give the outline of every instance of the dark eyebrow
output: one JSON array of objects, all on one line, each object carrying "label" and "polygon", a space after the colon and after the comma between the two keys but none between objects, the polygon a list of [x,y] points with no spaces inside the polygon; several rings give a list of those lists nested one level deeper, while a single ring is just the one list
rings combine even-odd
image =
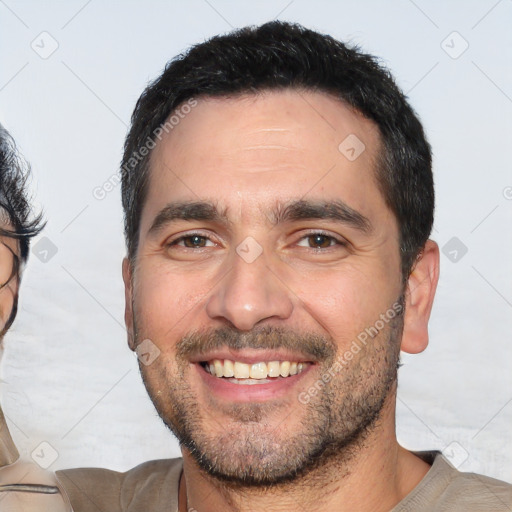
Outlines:
[{"label": "dark eyebrow", "polygon": [[177,220],[192,221],[206,221],[227,223],[227,216],[225,211],[219,211],[215,204],[204,201],[198,201],[194,202],[176,202],[170,203],[161,210],[156,216],[147,234],[152,234],[157,232],[167,224]]},{"label": "dark eyebrow", "polygon": [[[276,225],[281,223],[302,220],[308,220],[329,219],[344,223],[368,235],[373,231],[373,227],[369,219],[340,200],[330,201],[313,201],[299,200],[278,206],[272,211],[270,219],[272,224]],[[156,216],[147,234],[154,234],[166,225],[176,220],[193,221],[208,221],[229,224],[226,210],[220,211],[215,204],[207,201],[185,202],[168,203]]]},{"label": "dark eyebrow", "polygon": [[326,219],[338,221],[348,225],[366,234],[370,234],[373,230],[373,226],[367,217],[350,207],[341,200],[327,201],[314,201],[298,200],[278,207],[274,213],[272,220],[274,224],[281,223],[289,221]]}]

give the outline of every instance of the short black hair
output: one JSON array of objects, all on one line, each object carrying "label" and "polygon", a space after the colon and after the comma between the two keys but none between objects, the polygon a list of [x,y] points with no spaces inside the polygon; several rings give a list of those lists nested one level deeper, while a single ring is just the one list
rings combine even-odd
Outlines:
[{"label": "short black hair", "polygon": [[434,194],[431,149],[419,119],[389,72],[376,58],[333,38],[291,23],[274,21],[255,27],[246,27],[221,36],[214,37],[170,61],[161,75],[147,87],[137,102],[125,144],[121,168],[122,196],[128,257],[133,260],[137,251],[141,215],[148,189],[150,149],[154,147],[167,121],[178,107],[193,98],[230,96],[269,90],[292,89],[324,92],[334,96],[378,125],[383,146],[376,171],[376,178],[386,203],[396,217],[399,226],[402,273],[406,280],[431,231],[434,213]]},{"label": "short black hair", "polygon": [[28,259],[30,240],[40,232],[44,226],[42,214],[34,215],[27,192],[27,181],[30,174],[30,165],[22,158],[17,150],[15,142],[6,129],[0,123],[0,235],[17,239],[20,247],[20,258],[23,263]]}]

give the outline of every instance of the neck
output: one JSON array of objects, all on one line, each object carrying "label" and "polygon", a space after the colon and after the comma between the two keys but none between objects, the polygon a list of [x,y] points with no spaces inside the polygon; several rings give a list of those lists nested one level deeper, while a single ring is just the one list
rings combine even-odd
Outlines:
[{"label": "neck", "polygon": [[327,512],[382,512],[389,511],[407,495],[420,481],[429,469],[428,464],[399,446],[396,439],[394,423],[394,402],[385,406],[378,422],[357,447],[352,447],[349,455],[345,452],[330,458],[307,474],[291,482],[263,488],[232,486],[208,475],[199,467],[187,451],[183,449],[184,469],[180,485],[180,511],[214,512],[220,510],[228,512],[254,512],[264,510],[271,512],[301,510],[323,510]]}]

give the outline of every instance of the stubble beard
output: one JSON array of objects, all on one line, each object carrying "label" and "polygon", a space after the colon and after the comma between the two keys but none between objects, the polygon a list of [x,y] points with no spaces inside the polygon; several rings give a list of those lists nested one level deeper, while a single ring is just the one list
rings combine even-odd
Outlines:
[{"label": "stubble beard", "polygon": [[[403,311],[381,331],[347,364],[304,405],[294,395],[292,402],[269,403],[221,404],[211,396],[206,398],[207,407],[202,406],[188,384],[187,373],[189,365],[186,355],[196,347],[267,348],[306,348],[319,362],[318,377],[328,374],[339,355],[334,340],[314,334],[300,334],[277,328],[267,328],[254,333],[241,333],[233,329],[223,328],[189,335],[178,341],[176,361],[172,364],[166,364],[162,357],[154,362],[157,366],[150,376],[147,368],[140,364],[141,373],[147,390],[161,418],[206,474],[232,487],[264,487],[290,483],[314,474],[331,465],[341,468],[362,449],[369,434],[375,429],[387,398],[396,388],[397,372],[403,323]],[[291,433],[278,424],[286,421],[284,415],[280,422],[268,423],[267,418],[274,418],[284,406],[289,411],[289,415],[300,414],[300,428]]]}]

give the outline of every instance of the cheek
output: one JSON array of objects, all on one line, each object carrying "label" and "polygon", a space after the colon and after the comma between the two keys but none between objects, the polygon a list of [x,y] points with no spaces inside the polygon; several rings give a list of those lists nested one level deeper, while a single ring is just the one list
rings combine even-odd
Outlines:
[{"label": "cheek", "polygon": [[14,306],[16,291],[16,285],[11,282],[6,285],[0,289],[0,331],[2,330],[9,319],[11,313]]},{"label": "cheek", "polygon": [[167,343],[169,338],[176,338],[188,330],[193,323],[190,319],[196,316],[198,310],[204,309],[203,303],[207,287],[205,281],[198,276],[192,279],[190,275],[170,271],[163,265],[146,266],[142,265],[138,268],[134,284],[134,312],[140,336],[144,336]]},{"label": "cheek", "polygon": [[303,278],[297,288],[299,290],[297,294],[308,314],[336,340],[341,344],[348,343],[359,333],[379,319],[379,315],[389,309],[399,292],[398,288],[391,283],[389,277],[384,276],[378,268],[371,270],[366,267],[353,265],[345,268],[320,271]]}]

